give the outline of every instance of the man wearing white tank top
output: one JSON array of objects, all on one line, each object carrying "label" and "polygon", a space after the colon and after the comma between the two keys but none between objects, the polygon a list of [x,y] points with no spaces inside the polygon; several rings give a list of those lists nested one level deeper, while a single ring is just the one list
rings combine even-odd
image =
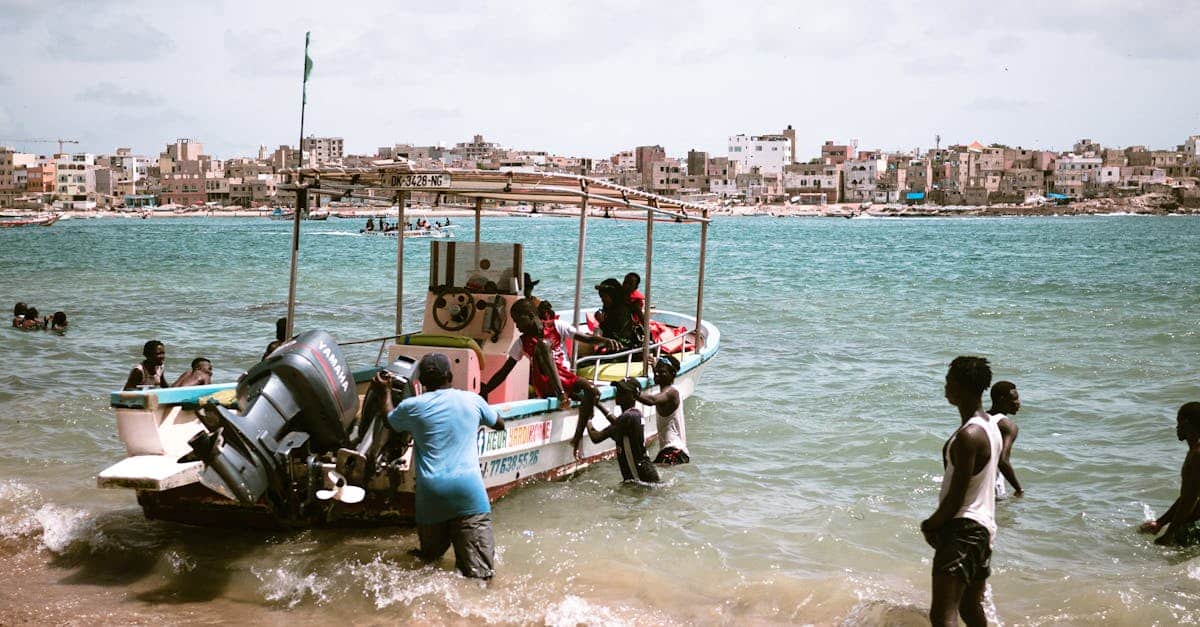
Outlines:
[{"label": "man wearing white tank top", "polygon": [[937,510],[919,526],[926,540],[935,550],[932,572],[932,600],[929,617],[933,625],[957,625],[957,615],[968,625],[987,625],[983,604],[987,578],[990,574],[990,560],[995,532],[995,484],[1003,439],[996,424],[982,408],[981,396],[990,385],[992,374],[987,360],[981,357],[959,356],[951,362],[945,381],[945,396],[948,402],[957,407],[962,424],[943,446],[944,473]]}]

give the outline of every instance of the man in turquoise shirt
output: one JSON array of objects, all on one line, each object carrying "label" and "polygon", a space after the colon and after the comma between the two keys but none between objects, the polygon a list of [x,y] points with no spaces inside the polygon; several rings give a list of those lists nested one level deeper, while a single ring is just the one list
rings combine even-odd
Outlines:
[{"label": "man in turquoise shirt", "polygon": [[371,381],[384,400],[390,426],[395,430],[408,432],[413,436],[416,473],[416,520],[420,545],[417,555],[428,562],[437,561],[453,544],[457,569],[466,577],[489,579],[493,576],[494,548],[489,501],[480,470],[477,447],[478,426],[485,425],[497,430],[504,430],[504,422],[480,395],[451,387],[452,375],[449,359],[441,353],[429,353],[418,362],[418,378],[425,391],[422,395],[405,399],[393,411],[389,391],[390,375],[384,370]]}]

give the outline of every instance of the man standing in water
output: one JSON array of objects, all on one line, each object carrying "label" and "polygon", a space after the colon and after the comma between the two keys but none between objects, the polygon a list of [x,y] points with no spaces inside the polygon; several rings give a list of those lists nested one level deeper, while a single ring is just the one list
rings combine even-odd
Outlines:
[{"label": "man standing in water", "polygon": [[1168,531],[1156,540],[1156,544],[1186,546],[1200,544],[1200,402],[1189,402],[1182,406],[1177,415],[1176,434],[1179,440],[1187,443],[1188,449],[1181,471],[1181,485],[1180,496],[1160,518],[1146,522],[1140,527],[1140,532],[1156,534],[1165,528]]},{"label": "man standing in water", "polygon": [[385,370],[376,375],[371,384],[382,403],[392,429],[412,433],[416,474],[415,513],[420,548],[414,553],[426,562],[437,561],[453,544],[457,569],[467,578],[491,579],[494,572],[494,545],[489,501],[479,468],[477,441],[478,426],[485,425],[497,430],[504,430],[504,421],[478,394],[451,388],[452,375],[450,360],[442,353],[429,353],[418,362],[418,377],[425,393],[404,400],[393,410],[390,388],[390,374]]},{"label": "man standing in water", "polygon": [[[1020,410],[1021,404],[1016,385],[1008,381],[998,381],[991,387],[990,394],[992,405],[987,411],[996,422],[1002,437],[1002,450],[997,469],[1014,489],[1014,497],[1023,497],[1023,489],[1010,463],[1010,457],[1013,445],[1018,435],[1018,427],[1012,418]],[[998,479],[996,485],[997,496],[1001,498],[1004,494],[1003,480]]]},{"label": "man standing in water", "polygon": [[991,371],[986,358],[961,356],[952,361],[946,376],[944,392],[948,402],[957,407],[962,424],[943,446],[944,473],[937,510],[919,525],[926,540],[935,550],[932,571],[932,601],[929,617],[933,625],[957,625],[956,612],[968,626],[984,626],[987,622],[983,604],[995,531],[995,484],[1003,439],[995,422],[982,410],[981,396],[991,383]]},{"label": "man standing in water", "polygon": [[158,388],[168,387],[164,373],[165,347],[161,341],[151,340],[144,344],[142,353],[144,357],[143,361],[133,367],[124,386],[123,390],[135,390],[143,386]]}]

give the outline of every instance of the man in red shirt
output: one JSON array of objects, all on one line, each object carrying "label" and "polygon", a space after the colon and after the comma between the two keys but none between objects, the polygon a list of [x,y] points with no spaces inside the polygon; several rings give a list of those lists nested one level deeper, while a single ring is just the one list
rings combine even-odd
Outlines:
[{"label": "man in red shirt", "polygon": [[580,449],[584,427],[593,414],[597,396],[595,387],[591,381],[577,377],[572,370],[565,346],[567,338],[590,344],[601,344],[610,348],[618,346],[616,341],[583,332],[559,319],[540,320],[530,299],[520,299],[511,306],[510,314],[521,335],[511,348],[505,363],[481,388],[480,394],[486,398],[489,393],[503,382],[523,355],[530,357],[530,384],[540,398],[558,398],[560,408],[569,407],[570,396],[581,394],[580,416],[572,442],[576,457],[580,457]]}]

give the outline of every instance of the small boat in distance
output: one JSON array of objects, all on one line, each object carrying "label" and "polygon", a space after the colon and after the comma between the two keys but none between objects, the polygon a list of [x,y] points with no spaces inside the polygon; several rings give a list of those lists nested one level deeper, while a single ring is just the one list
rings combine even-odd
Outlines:
[{"label": "small boat in distance", "polygon": [[60,215],[50,215],[48,216],[38,216],[26,218],[4,219],[0,219],[0,228],[11,228],[29,226],[50,226],[60,219]]}]

